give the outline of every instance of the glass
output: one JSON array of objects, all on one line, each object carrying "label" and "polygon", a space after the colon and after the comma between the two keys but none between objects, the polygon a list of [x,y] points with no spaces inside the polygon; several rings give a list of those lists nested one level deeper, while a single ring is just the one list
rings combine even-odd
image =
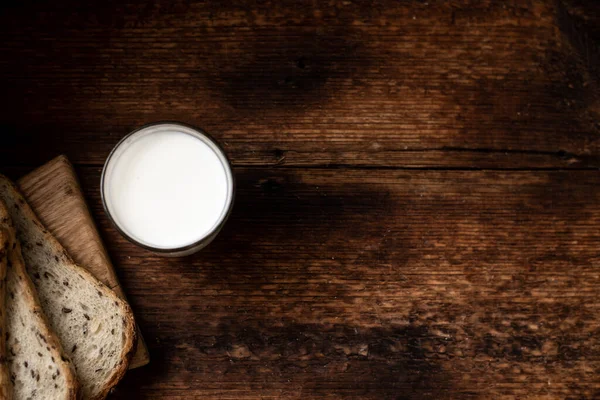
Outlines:
[{"label": "glass", "polygon": [[[127,135],[113,148],[106,161],[101,176],[100,189],[103,206],[106,213],[113,226],[129,241],[143,248],[160,255],[173,257],[190,255],[207,246],[217,235],[224,225],[233,207],[235,191],[235,183],[230,163],[223,149],[205,132],[197,128],[177,122],[157,122],[140,127]],[[225,172],[227,191],[225,205],[217,221],[209,231],[194,243],[182,247],[172,248],[157,248],[141,242],[127,233],[125,228],[120,226],[118,222],[111,213],[106,196],[106,188],[108,171],[114,166],[111,162],[119,158],[119,150],[122,146],[126,146],[134,139],[147,135],[159,132],[172,132],[173,130],[191,135],[200,140],[212,150],[220,161]]]}]

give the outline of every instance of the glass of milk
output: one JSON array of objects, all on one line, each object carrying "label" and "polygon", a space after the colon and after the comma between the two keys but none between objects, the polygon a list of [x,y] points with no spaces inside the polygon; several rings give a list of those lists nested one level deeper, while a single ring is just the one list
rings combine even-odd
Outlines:
[{"label": "glass of milk", "polygon": [[101,181],[101,196],[106,213],[118,231],[132,242],[155,253],[171,256],[182,256],[192,254],[209,244],[220,231],[232,209],[234,197],[234,179],[229,162],[222,148],[203,131],[183,124],[172,122],[163,122],[147,125],[134,131],[123,138],[111,152],[104,166]]}]

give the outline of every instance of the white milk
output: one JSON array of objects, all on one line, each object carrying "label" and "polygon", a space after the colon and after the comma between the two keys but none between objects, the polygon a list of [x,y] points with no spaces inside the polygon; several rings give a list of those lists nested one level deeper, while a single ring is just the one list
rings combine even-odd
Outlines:
[{"label": "white milk", "polygon": [[231,173],[208,142],[185,132],[190,129],[176,124],[162,124],[148,127],[134,133],[117,147],[107,163],[103,181],[104,202],[115,223],[124,233],[142,244],[159,249],[175,249],[194,244],[208,235],[222,219],[231,201]]}]

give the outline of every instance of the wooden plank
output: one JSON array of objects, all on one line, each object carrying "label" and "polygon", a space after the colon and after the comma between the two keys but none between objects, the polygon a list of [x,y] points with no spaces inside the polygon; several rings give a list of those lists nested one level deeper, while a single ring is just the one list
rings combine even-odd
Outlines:
[{"label": "wooden plank", "polygon": [[598,6],[554,0],[512,1],[503,2],[433,1],[332,2],[300,5],[291,1],[203,2],[159,1],[150,6],[131,4],[98,8],[77,3],[72,8],[60,2],[23,6],[17,3],[0,15],[0,52],[4,55],[0,70],[4,83],[0,98],[0,128],[11,136],[0,150],[6,164],[41,163],[58,152],[65,152],[73,162],[100,165],[120,138],[141,124],[163,119],[179,120],[205,128],[222,143],[235,164],[304,166],[343,165],[404,167],[499,168],[597,168],[600,164],[598,88]]},{"label": "wooden plank", "polygon": [[[59,156],[18,180],[19,187],[42,222],[55,236],[78,264],[84,267],[124,299],[125,295],[120,285],[116,274],[103,243],[97,231],[84,199],[75,173],[67,157]],[[138,328],[138,343],[136,352],[130,364],[130,368],[136,368],[145,365],[149,362],[149,354],[141,333]]]},{"label": "wooden plank", "polygon": [[288,399],[477,398],[582,398],[591,399],[600,396],[600,275],[597,270],[600,262],[600,174],[596,171],[422,171],[236,168],[238,194],[232,215],[220,237],[201,253],[182,259],[159,258],[130,244],[112,229],[102,211],[98,191],[98,168],[78,168],[90,207],[121,271],[156,360],[146,369],[129,373],[117,391],[114,398],[214,398],[225,399],[284,398]]},{"label": "wooden plank", "polygon": [[[592,2],[559,0],[414,2],[379,1],[310,3],[262,1],[125,3],[100,7],[72,1],[14,5],[0,13],[0,75],[4,84],[0,94],[1,164],[18,168],[36,165],[63,151],[78,164],[82,185],[100,229],[117,264],[156,362],[129,373],[115,393],[115,398],[232,399],[277,398],[443,399],[448,398],[600,398],[599,290],[599,198],[598,54],[600,7]],[[162,259],[136,248],[117,234],[105,219],[98,196],[99,167],[114,144],[129,130],[158,119],[174,119],[202,126],[222,142],[237,168],[239,192],[234,213],[219,238],[201,253],[182,259]],[[584,171],[400,171],[405,168],[504,169],[588,169]],[[318,169],[322,166],[369,167],[364,169]],[[251,165],[283,166],[288,168],[238,168]]]}]

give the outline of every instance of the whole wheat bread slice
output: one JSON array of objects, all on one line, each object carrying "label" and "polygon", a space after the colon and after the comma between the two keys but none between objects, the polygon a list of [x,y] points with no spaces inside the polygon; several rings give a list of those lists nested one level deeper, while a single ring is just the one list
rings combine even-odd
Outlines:
[{"label": "whole wheat bread slice", "polygon": [[[12,244],[11,237],[9,229],[0,226],[0,400],[8,400],[12,399],[12,386],[10,382],[10,376],[7,357],[6,346],[6,279],[8,252]],[[6,222],[8,222],[8,218],[5,216]],[[0,220],[1,218],[1,210],[0,212]]]},{"label": "whole wheat bread slice", "polygon": [[10,385],[6,386],[8,392],[12,391],[12,398],[16,400],[35,399],[62,400],[76,400],[79,387],[72,363],[64,353],[61,344],[44,316],[32,282],[26,272],[19,243],[15,238],[15,231],[5,205],[0,200],[0,231],[7,233],[9,246],[6,278],[6,290],[8,294],[6,301],[6,335],[7,360],[10,373]]},{"label": "whole wheat bread slice", "polygon": [[44,311],[68,355],[72,359],[81,386],[84,399],[103,399],[114,385],[123,377],[132,356],[136,339],[134,319],[130,307],[111,290],[99,281],[85,269],[77,265],[58,242],[43,226],[16,187],[9,179],[0,174],[0,199],[5,202],[16,228],[17,237],[22,245],[26,269],[36,288]]}]

